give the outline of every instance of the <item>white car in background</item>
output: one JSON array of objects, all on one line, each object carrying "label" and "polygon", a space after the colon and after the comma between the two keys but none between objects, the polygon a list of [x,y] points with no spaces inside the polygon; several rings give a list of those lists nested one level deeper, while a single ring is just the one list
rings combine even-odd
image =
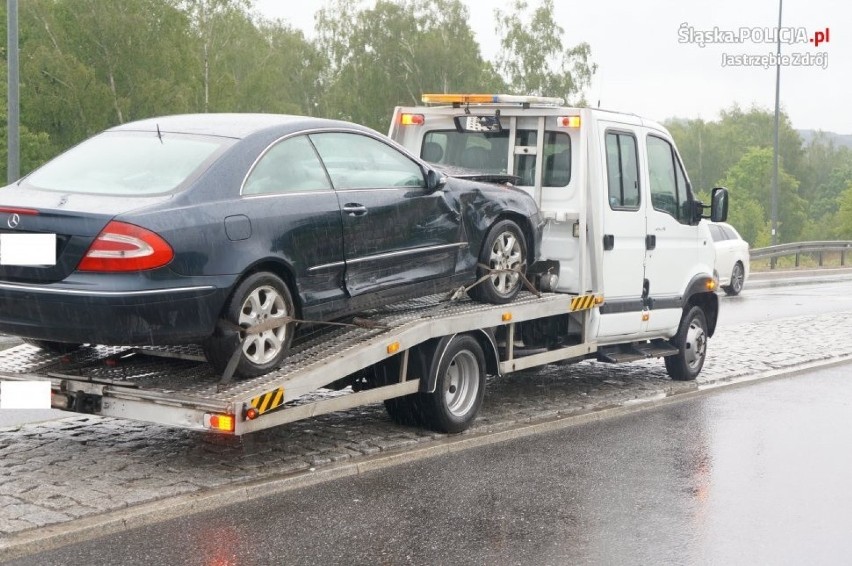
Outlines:
[{"label": "white car in background", "polygon": [[719,279],[719,285],[727,295],[736,296],[741,292],[749,273],[750,258],[749,245],[732,226],[726,223],[715,223],[709,222],[709,227],[714,243],[716,254],[715,270]]}]

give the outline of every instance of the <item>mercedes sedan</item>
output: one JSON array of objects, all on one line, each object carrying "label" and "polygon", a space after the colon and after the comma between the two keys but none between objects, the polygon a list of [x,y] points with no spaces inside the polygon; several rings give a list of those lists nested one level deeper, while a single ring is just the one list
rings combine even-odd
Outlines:
[{"label": "mercedes sedan", "polygon": [[0,189],[0,332],[17,335],[47,350],[62,351],[84,344],[147,345],[202,343],[209,360],[221,372],[240,348],[237,376],[259,375],[277,367],[287,353],[297,320],[329,321],[390,302],[449,290],[482,279],[469,293],[477,300],[494,303],[511,302],[521,285],[521,274],[538,252],[543,223],[534,201],[524,192],[502,185],[447,176],[380,134],[352,123],[297,116],[210,114],[154,118],[114,127],[76,146],[13,185]]}]

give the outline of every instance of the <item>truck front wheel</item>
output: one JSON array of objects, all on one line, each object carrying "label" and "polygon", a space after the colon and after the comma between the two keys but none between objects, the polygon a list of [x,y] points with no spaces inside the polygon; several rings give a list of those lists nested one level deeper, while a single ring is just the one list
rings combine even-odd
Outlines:
[{"label": "truck front wheel", "polygon": [[431,393],[422,393],[421,402],[424,424],[438,432],[457,433],[467,429],[475,419],[483,401],[485,386],[485,357],[481,346],[472,336],[460,335],[451,340],[442,355],[438,356],[438,364],[435,391]]},{"label": "truck front wheel", "polygon": [[702,309],[697,306],[692,306],[685,314],[681,320],[677,335],[671,341],[672,345],[678,349],[678,353],[664,358],[667,372],[673,380],[684,381],[695,380],[702,368],[706,357],[708,335],[706,318]]}]

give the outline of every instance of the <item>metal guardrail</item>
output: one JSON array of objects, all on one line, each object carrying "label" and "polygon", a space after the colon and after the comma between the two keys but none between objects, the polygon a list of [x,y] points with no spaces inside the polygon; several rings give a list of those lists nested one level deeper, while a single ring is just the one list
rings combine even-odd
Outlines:
[{"label": "metal guardrail", "polygon": [[840,253],[840,266],[846,266],[846,253],[852,250],[852,241],[813,241],[809,242],[798,242],[775,245],[751,250],[750,255],[751,260],[770,258],[770,268],[775,268],[777,258],[791,255],[795,255],[795,266],[799,268],[801,254],[811,254],[817,256],[819,267],[823,266],[825,253]]}]

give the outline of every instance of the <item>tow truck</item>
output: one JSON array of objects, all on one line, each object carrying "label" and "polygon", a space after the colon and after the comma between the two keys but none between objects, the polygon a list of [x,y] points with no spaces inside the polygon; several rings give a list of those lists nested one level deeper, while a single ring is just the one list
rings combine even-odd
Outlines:
[{"label": "tow truck", "polygon": [[281,368],[247,381],[216,374],[198,347],[85,347],[68,354],[48,352],[25,344],[0,352],[0,401],[5,383],[50,382],[50,406],[68,411],[137,420],[229,435],[241,435],[322,414],[382,401],[393,420],[449,433],[461,432],[473,423],[482,404],[487,374],[500,375],[548,364],[596,359],[616,363],[661,356],[672,379],[693,380],[701,370],[718,315],[712,239],[703,217],[722,222],[727,214],[727,190],[714,188],[709,208],[696,201],[672,138],[662,126],[633,115],[594,109],[565,107],[558,98],[466,94],[458,95],[424,95],[424,106],[396,107],[388,136],[441,171],[457,176],[487,172],[506,179],[533,195],[547,220],[541,260],[528,270],[529,288],[508,305],[486,305],[468,299],[464,288],[371,310],[350,321],[320,326],[303,333]]}]

